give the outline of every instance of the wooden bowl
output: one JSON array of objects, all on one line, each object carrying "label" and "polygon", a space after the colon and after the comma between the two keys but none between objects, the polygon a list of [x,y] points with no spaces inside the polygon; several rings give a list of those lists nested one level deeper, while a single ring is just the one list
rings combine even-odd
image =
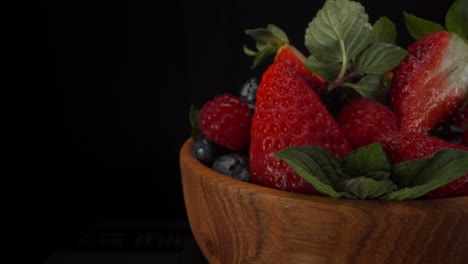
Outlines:
[{"label": "wooden bowl", "polygon": [[407,201],[401,202],[337,199],[323,196],[300,194],[272,189],[236,180],[218,173],[205,166],[192,157],[191,150],[193,143],[189,138],[183,145],[180,152],[180,165],[185,205],[191,229],[196,240],[204,255],[210,263],[275,263],[373,263],[419,263],[423,264],[436,263],[468,263],[468,197]]}]

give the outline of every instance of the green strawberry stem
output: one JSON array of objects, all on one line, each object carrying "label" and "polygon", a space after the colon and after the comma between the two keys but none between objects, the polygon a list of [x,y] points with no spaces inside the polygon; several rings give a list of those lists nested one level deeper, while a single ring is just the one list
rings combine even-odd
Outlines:
[{"label": "green strawberry stem", "polygon": [[284,45],[289,43],[289,39],[284,31],[275,25],[270,24],[265,28],[249,29],[245,30],[245,34],[251,37],[256,43],[257,51],[248,49],[245,45],[243,48],[246,55],[254,57],[252,68],[256,67],[272,55],[276,54],[279,49]]}]

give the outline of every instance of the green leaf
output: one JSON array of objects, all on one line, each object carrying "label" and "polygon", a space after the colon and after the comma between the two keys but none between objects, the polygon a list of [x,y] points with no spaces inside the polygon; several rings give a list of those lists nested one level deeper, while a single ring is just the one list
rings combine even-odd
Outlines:
[{"label": "green leaf", "polygon": [[353,89],[357,92],[362,96],[366,97],[373,98],[380,102],[383,102],[387,96],[388,88],[384,87],[381,82],[382,78],[381,75],[370,74],[366,74],[361,78],[357,84],[345,83],[344,85],[349,87]]},{"label": "green leaf", "polygon": [[394,166],[392,172],[392,180],[398,185],[400,189],[384,196],[383,199],[390,200],[404,200],[415,199],[435,189],[445,185],[468,173],[468,151],[448,148],[443,148],[430,157],[426,158],[411,160],[399,163]]},{"label": "green leaf", "polygon": [[341,67],[341,65],[337,63],[319,61],[318,59],[311,55],[307,59],[305,63],[305,65],[309,70],[322,77],[325,81],[329,83],[333,82],[338,75],[340,71]]},{"label": "green leaf", "polygon": [[252,67],[253,68],[257,67],[261,63],[269,57],[277,52],[281,47],[289,42],[288,38],[284,31],[275,25],[270,24],[265,28],[249,29],[245,30],[245,34],[251,37],[254,41],[255,39],[257,51],[249,49],[245,46],[243,48],[246,55],[254,57],[254,61]]},{"label": "green leaf", "polygon": [[342,78],[346,71],[349,62],[353,59],[369,45],[372,41],[373,34],[372,27],[368,21],[368,17],[363,6],[358,2],[346,0],[327,0],[324,5],[309,24],[305,34],[305,44],[311,55],[323,62],[337,63],[341,64],[341,69],[338,78]]},{"label": "green leaf", "polygon": [[[449,148],[443,148],[434,153],[431,157],[411,160],[396,164],[393,169],[393,179],[400,187],[410,187],[426,183],[431,178],[446,177],[445,174],[452,174],[447,172],[455,172],[460,169],[462,173],[468,173],[468,151]],[[448,166],[455,161],[466,161],[465,165],[460,167],[452,166]]]},{"label": "green leaf", "polygon": [[418,40],[424,37],[425,36],[436,32],[445,30],[443,26],[437,23],[417,17],[404,12],[404,19],[409,33],[414,39]]},{"label": "green leaf", "polygon": [[374,23],[373,28],[374,33],[373,36],[373,41],[376,42],[395,43],[396,41],[396,37],[397,33],[395,24],[389,19],[386,17],[381,17]]},{"label": "green leaf", "polygon": [[463,38],[468,39],[468,0],[456,0],[451,6],[448,11],[445,18],[445,25],[448,31],[450,31],[460,35]]},{"label": "green leaf", "polygon": [[252,65],[251,68],[255,68],[256,67],[266,60],[268,58],[274,54],[275,54],[276,50],[275,48],[271,47],[266,47],[262,49],[259,52],[255,53],[254,60]]},{"label": "green leaf", "polygon": [[279,41],[280,39],[280,43],[284,44],[289,43],[289,40],[285,32],[280,28],[275,25],[272,24],[268,24],[267,26],[267,30],[271,32]]},{"label": "green leaf", "polygon": [[370,74],[381,75],[387,72],[392,70],[399,65],[406,55],[407,51],[401,48],[394,44],[379,42],[374,43],[362,53],[358,56],[356,61],[353,65],[357,71]]},{"label": "green leaf", "polygon": [[[382,147],[380,143],[374,143],[359,148],[349,153],[343,158],[342,162],[342,166],[351,177],[358,177],[366,175],[368,177],[379,179],[388,179],[391,170],[391,166]],[[374,172],[380,172],[378,173],[372,173]]]},{"label": "green leaf", "polygon": [[287,37],[285,33],[281,29],[276,26],[270,24],[265,28],[249,29],[245,30],[245,34],[253,38],[256,42],[257,48],[260,49],[266,46],[271,47],[280,47],[284,44],[289,42]]},{"label": "green leaf", "polygon": [[327,150],[317,146],[294,146],[290,147],[286,147],[275,155],[288,164],[305,180],[313,185],[315,189],[321,193],[333,197],[346,197],[346,194],[340,191],[339,188],[343,178],[347,177],[342,168],[339,160],[334,154]]},{"label": "green leaf", "polygon": [[200,131],[199,124],[199,114],[198,116],[199,111],[197,107],[196,106],[192,104],[190,107],[189,114],[189,119],[191,126],[192,129],[191,136],[193,140],[196,140],[201,133]]},{"label": "green leaf", "polygon": [[389,180],[391,175],[391,172],[389,171],[370,171],[363,175],[363,176],[367,178],[370,178],[376,180]]},{"label": "green leaf", "polygon": [[391,192],[397,189],[397,187],[392,181],[388,180],[376,180],[371,178],[361,177],[356,178],[352,178],[344,180],[342,184],[344,189],[348,192],[361,199],[374,199]]}]

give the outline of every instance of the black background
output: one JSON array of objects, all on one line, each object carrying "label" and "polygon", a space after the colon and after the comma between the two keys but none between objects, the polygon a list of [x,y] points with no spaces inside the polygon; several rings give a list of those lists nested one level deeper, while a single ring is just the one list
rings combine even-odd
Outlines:
[{"label": "black background", "polygon": [[[238,93],[241,84],[251,76],[258,76],[262,69],[250,70],[252,60],[242,52],[242,45],[254,43],[242,32],[248,28],[264,27],[269,23],[277,25],[287,33],[292,44],[306,53],[303,36],[308,23],[324,1],[248,1],[244,0],[172,1],[165,3],[158,1],[133,1],[99,0],[72,4],[67,1],[43,2],[46,26],[43,32],[45,47],[41,52],[42,59],[35,71],[40,73],[35,86],[22,93],[16,103],[21,166],[18,171],[20,175],[28,175],[34,190],[34,209],[26,213],[35,218],[34,228],[53,242],[41,244],[46,251],[54,247],[53,241],[59,241],[77,229],[80,223],[90,221],[141,221],[186,222],[186,218],[178,167],[179,148],[190,135],[188,112],[190,104],[200,106],[215,95],[224,92]],[[406,48],[412,41],[404,26],[403,11],[443,24],[445,13],[452,1],[441,0],[425,1],[374,1],[363,1],[372,23],[381,16],[388,16],[398,27],[398,45]]]}]

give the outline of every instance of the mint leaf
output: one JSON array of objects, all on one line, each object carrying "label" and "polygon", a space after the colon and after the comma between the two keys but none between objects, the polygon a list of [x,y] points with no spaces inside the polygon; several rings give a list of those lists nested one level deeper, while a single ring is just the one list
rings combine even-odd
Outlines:
[{"label": "mint leaf", "polygon": [[394,44],[379,42],[374,43],[362,53],[358,56],[356,61],[353,65],[357,71],[370,74],[381,75],[393,69],[400,64],[408,52]]},{"label": "mint leaf", "polygon": [[305,65],[309,70],[322,77],[325,81],[329,83],[333,82],[340,72],[341,66],[340,64],[331,62],[323,62],[314,57],[315,56],[310,55],[306,60]]},{"label": "mint leaf", "polygon": [[371,43],[373,35],[372,28],[368,21],[368,17],[363,6],[358,2],[346,0],[327,0],[324,5],[309,24],[305,36],[305,44],[311,55],[323,62],[340,63],[341,67],[338,77],[339,80],[345,75],[349,62],[353,59]]},{"label": "mint leaf", "polygon": [[445,25],[448,31],[450,31],[460,35],[463,38],[468,39],[468,0],[456,0],[451,6],[448,11],[446,15],[445,21]]},{"label": "mint leaf", "polygon": [[369,178],[380,181],[383,180],[389,180],[391,175],[391,172],[389,171],[370,171],[363,175],[363,176],[367,178]]},{"label": "mint leaf", "polygon": [[193,140],[196,140],[201,133],[200,131],[199,124],[199,114],[198,116],[199,111],[197,107],[196,106],[192,104],[190,107],[189,114],[189,119],[191,126],[192,129],[191,136]]},{"label": "mint leaf", "polygon": [[374,23],[373,28],[374,33],[373,36],[373,42],[377,42],[394,43],[396,42],[396,34],[397,36],[396,28],[395,24],[389,19],[386,17],[381,17]]},{"label": "mint leaf", "polygon": [[314,186],[314,188],[321,193],[333,197],[347,197],[347,195],[339,190],[340,183],[345,176],[339,160],[332,152],[317,146],[294,146],[292,147],[287,147],[275,154],[277,157],[285,162],[292,167],[295,171],[299,175]]},{"label": "mint leaf", "polygon": [[418,198],[435,189],[445,185],[462,176],[468,173],[468,151],[448,148],[443,148],[430,157],[402,162],[394,165],[392,173],[392,180],[398,185],[400,189],[384,196],[383,199],[390,200],[406,200]]},{"label": "mint leaf", "polygon": [[384,104],[386,104],[387,97],[389,88],[384,85],[381,75],[367,74],[361,78],[357,84],[349,83],[344,83],[344,86],[348,86],[358,92],[361,96],[366,97],[372,98]]},{"label": "mint leaf", "polygon": [[391,192],[397,189],[397,187],[392,181],[388,180],[375,180],[371,178],[361,177],[356,178],[352,178],[344,180],[342,184],[343,189],[357,197],[361,199],[374,199]]},{"label": "mint leaf", "polygon": [[404,19],[409,33],[414,39],[418,40],[424,37],[425,36],[436,32],[445,30],[444,27],[437,23],[417,17],[404,12]]},{"label": "mint leaf", "polygon": [[374,177],[377,179],[386,179],[390,176],[391,166],[382,147],[380,143],[376,143],[361,147],[349,153],[343,158],[342,162],[342,166],[351,177],[359,177],[361,176]]},{"label": "mint leaf", "polygon": [[[396,164],[393,169],[393,179],[400,187],[410,187],[423,184],[427,182],[429,178],[448,177],[444,175],[459,171],[463,174],[468,172],[468,151],[449,148],[443,148],[434,153],[431,157],[412,160],[407,161]],[[452,162],[461,162],[465,162],[464,166],[456,167],[458,166],[450,166]]]}]

